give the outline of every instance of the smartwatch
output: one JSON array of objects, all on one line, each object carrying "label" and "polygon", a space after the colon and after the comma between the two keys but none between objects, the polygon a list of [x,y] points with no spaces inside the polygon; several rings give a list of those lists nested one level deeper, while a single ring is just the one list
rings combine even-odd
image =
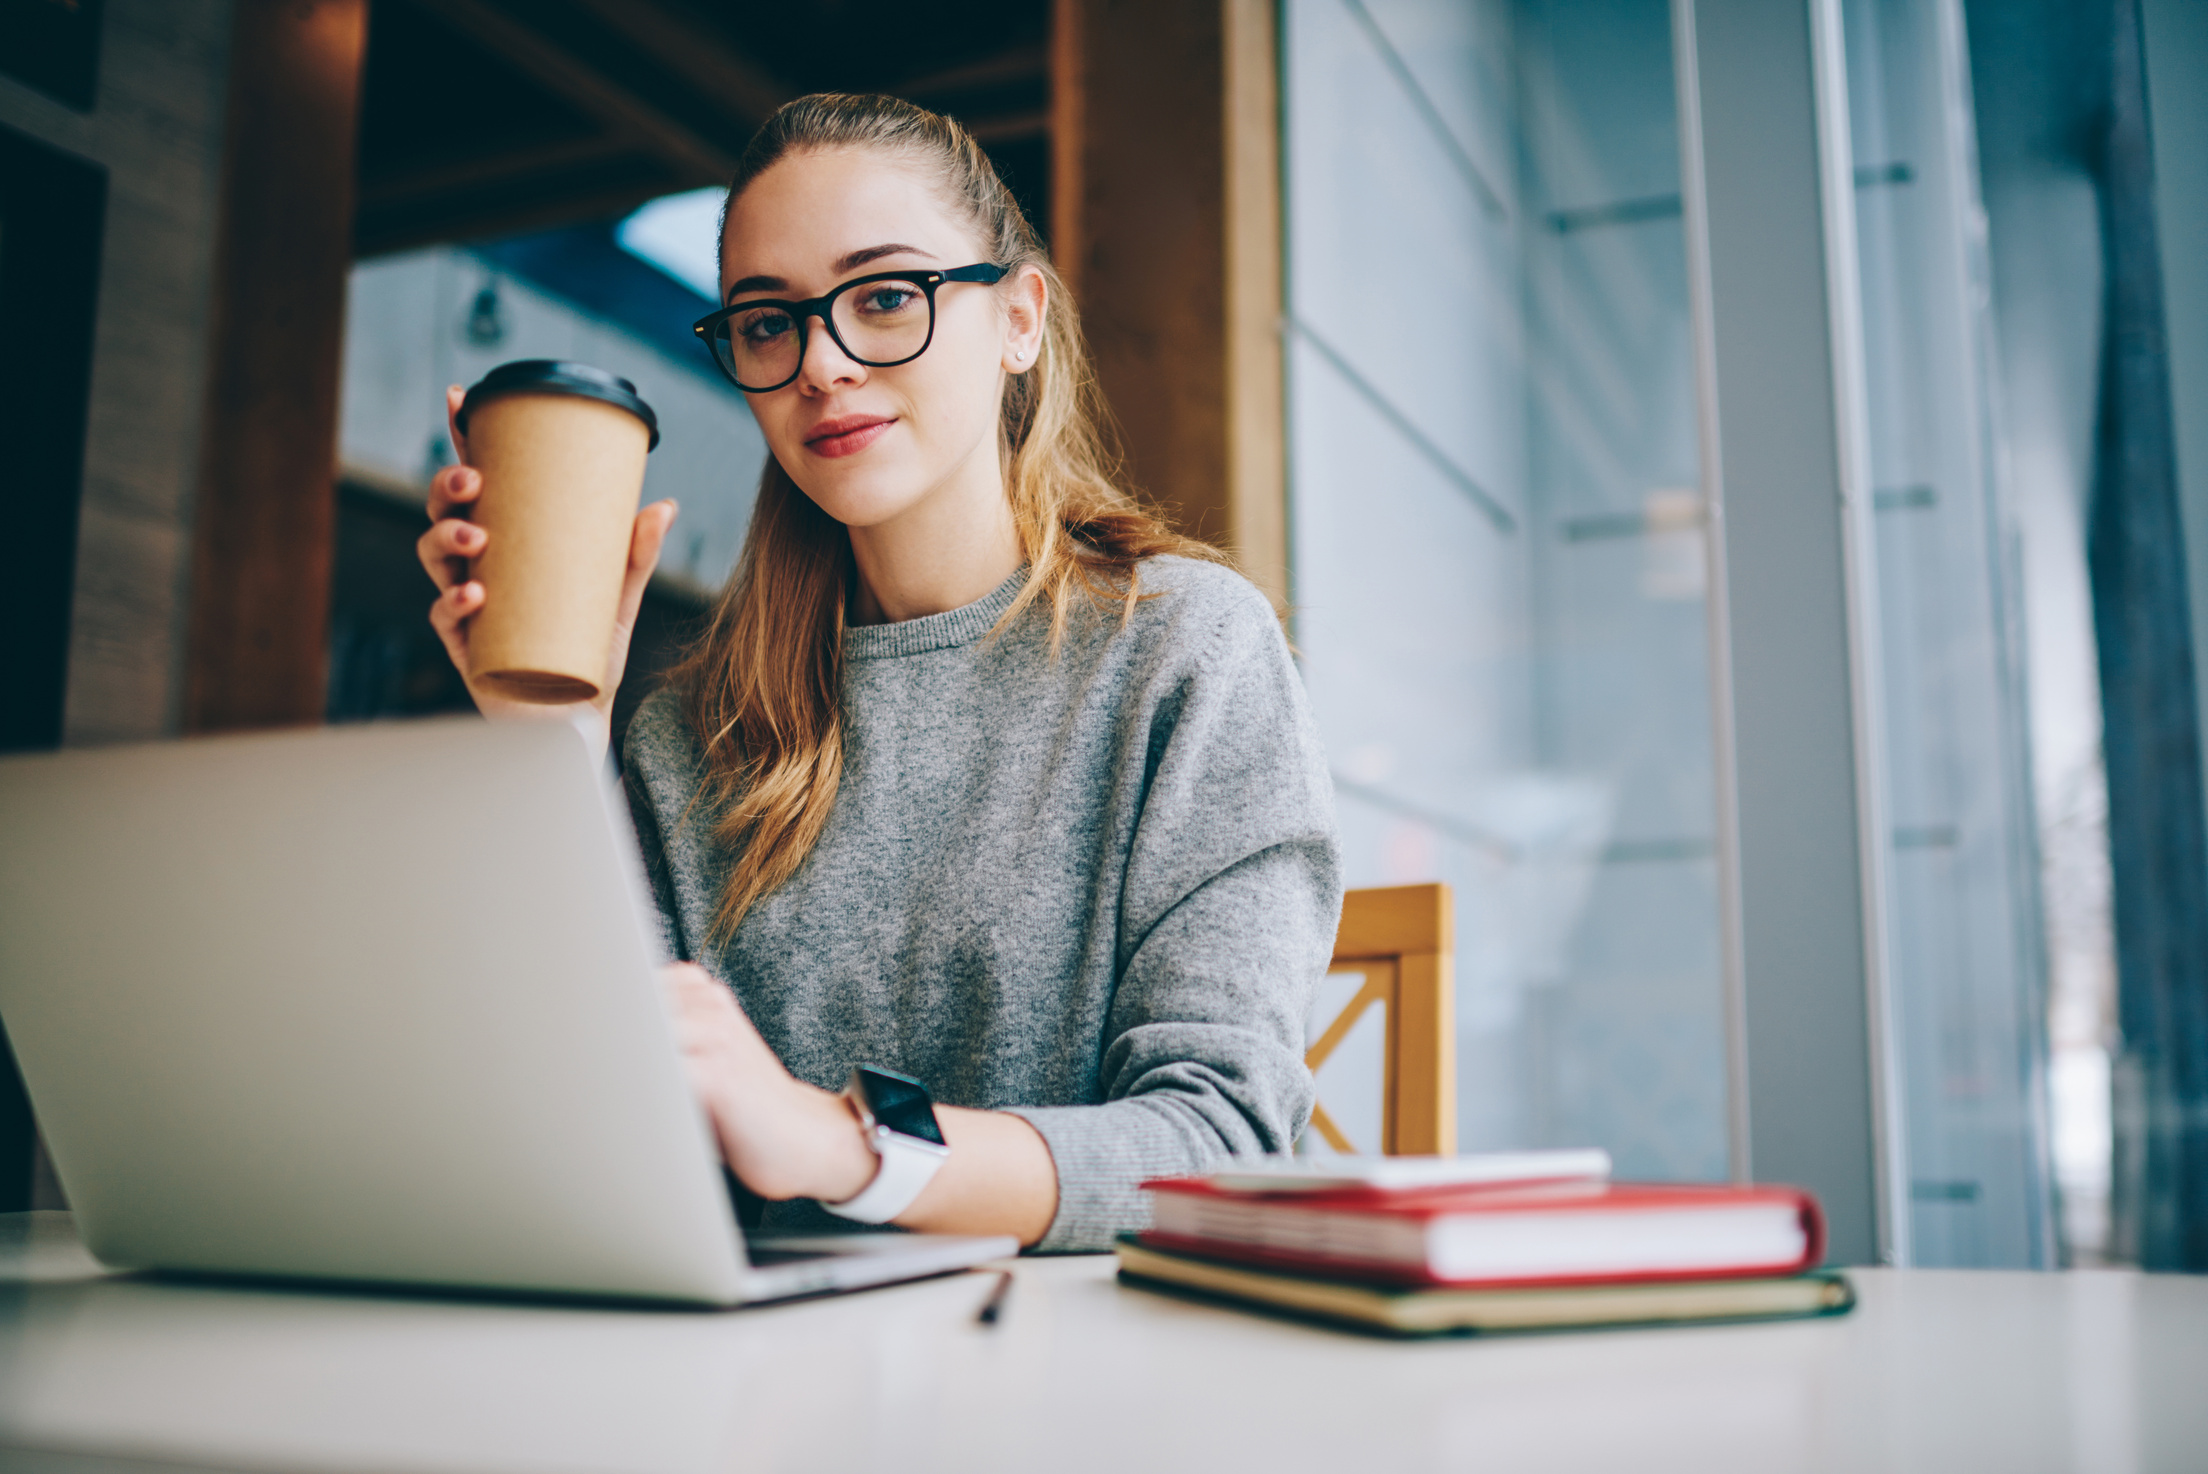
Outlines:
[{"label": "smartwatch", "polygon": [[912,1077],[868,1066],[854,1067],[846,1095],[859,1118],[866,1143],[879,1159],[877,1173],[865,1188],[845,1202],[822,1204],[828,1211],[857,1222],[885,1224],[907,1209],[928,1184],[950,1154],[926,1087]]}]

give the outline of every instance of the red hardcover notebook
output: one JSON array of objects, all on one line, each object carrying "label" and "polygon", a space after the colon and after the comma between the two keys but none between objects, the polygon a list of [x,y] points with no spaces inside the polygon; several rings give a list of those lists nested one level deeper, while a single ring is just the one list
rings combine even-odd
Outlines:
[{"label": "red hardcover notebook", "polygon": [[1165,1249],[1300,1273],[1392,1284],[1503,1287],[1783,1276],[1801,1273],[1822,1261],[1825,1235],[1821,1211],[1812,1195],[1795,1188],[1624,1184],[1589,1182],[1387,1193],[1368,1191],[1264,1196],[1224,1191],[1199,1178],[1152,1180],[1153,1226],[1141,1239]]}]

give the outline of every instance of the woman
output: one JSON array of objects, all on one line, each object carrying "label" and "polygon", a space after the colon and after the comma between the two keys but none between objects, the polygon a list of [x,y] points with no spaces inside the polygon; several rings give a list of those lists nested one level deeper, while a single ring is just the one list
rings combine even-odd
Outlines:
[{"label": "woman", "polygon": [[[730,1167],[780,1228],[831,1224],[820,1209],[937,1232],[1008,1233],[1045,1250],[1097,1249],[1145,1220],[1139,1181],[1203,1169],[1228,1152],[1286,1151],[1307,1119],[1313,1089],[1301,1059],[1303,1016],[1329,954],[1341,897],[1329,782],[1299,681],[1267,602],[1208,547],[1174,535],[1109,480],[1073,306],[1019,210],[972,139],[950,121],[890,98],[819,95],[787,104],[749,145],[731,185],[720,248],[726,306],[698,325],[751,407],[771,451],[741,561],[698,646],[627,729],[624,776],[672,956],[665,975],[691,1074]],[[898,1190],[842,1084],[857,1063],[900,1071],[932,1089],[948,1151],[914,1195]],[[481,489],[478,473],[459,465],[436,477],[421,558],[443,590],[430,619],[463,672],[485,532],[456,516]],[[640,511],[605,697],[575,711],[603,740],[634,613],[676,508],[666,501]],[[474,690],[490,717],[543,715]]]}]

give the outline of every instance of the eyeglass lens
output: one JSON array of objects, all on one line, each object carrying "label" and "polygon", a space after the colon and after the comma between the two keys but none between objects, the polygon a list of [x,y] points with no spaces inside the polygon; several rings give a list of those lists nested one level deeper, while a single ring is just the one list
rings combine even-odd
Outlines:
[{"label": "eyeglass lens", "polygon": [[[867,282],[837,296],[830,309],[835,335],[846,353],[871,367],[899,363],[920,353],[928,341],[932,325],[932,301],[921,283],[895,279]],[[781,303],[761,303],[757,308],[738,311],[713,331],[713,346],[738,384],[747,388],[777,387],[797,374],[804,340],[793,314]]]}]

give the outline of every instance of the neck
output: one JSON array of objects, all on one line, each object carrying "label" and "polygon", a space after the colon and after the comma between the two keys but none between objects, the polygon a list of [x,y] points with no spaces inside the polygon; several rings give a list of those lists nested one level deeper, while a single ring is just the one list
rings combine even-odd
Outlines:
[{"label": "neck", "polygon": [[919,502],[885,523],[848,527],[859,583],[850,616],[858,625],[898,622],[955,609],[984,597],[1008,579],[1022,562],[1020,539],[1005,493],[993,436],[953,474]]}]

